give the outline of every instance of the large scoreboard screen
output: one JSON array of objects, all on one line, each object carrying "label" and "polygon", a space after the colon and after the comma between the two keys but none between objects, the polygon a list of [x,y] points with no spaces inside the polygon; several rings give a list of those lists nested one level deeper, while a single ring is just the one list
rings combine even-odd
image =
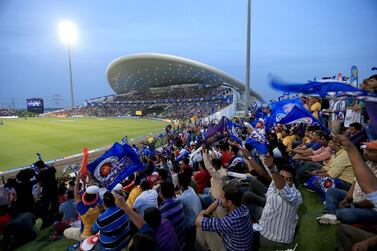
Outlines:
[{"label": "large scoreboard screen", "polygon": [[27,99],[27,108],[28,112],[31,112],[40,114],[44,112],[44,108],[43,99],[39,98],[29,98],[31,99]]}]

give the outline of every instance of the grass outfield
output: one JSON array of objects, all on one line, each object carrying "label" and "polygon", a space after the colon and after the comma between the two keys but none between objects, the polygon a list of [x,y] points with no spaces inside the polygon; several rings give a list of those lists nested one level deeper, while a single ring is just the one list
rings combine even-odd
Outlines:
[{"label": "grass outfield", "polygon": [[36,161],[36,152],[41,153],[44,160],[50,160],[74,154],[81,152],[85,144],[89,150],[105,146],[110,145],[116,141],[120,141],[126,135],[130,139],[163,129],[165,125],[164,122],[152,120],[138,119],[95,118],[28,118],[27,120],[23,119],[1,119],[4,124],[0,126],[0,170],[5,170],[30,164]]}]

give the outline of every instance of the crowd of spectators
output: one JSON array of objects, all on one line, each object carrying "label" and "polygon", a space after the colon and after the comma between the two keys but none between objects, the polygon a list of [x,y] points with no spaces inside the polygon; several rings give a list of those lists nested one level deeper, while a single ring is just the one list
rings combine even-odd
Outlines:
[{"label": "crowd of spectators", "polygon": [[184,99],[194,99],[199,98],[197,99],[204,98],[209,97],[209,98],[217,96],[223,96],[230,93],[230,88],[227,88],[220,86],[200,87],[197,86],[193,87],[177,87],[173,89],[167,90],[160,90],[148,91],[141,93],[134,93],[119,95],[114,98],[114,101],[121,101],[119,102],[130,101],[153,100],[159,101],[171,99],[181,100]]},{"label": "crowd of spectators", "polygon": [[51,116],[85,116],[108,117],[135,116],[137,111],[142,111],[142,116],[166,119],[172,119],[183,120],[190,119],[194,117],[199,118],[207,117],[230,104],[233,98],[229,88],[217,87],[206,87],[200,88],[197,87],[193,88],[180,88],[175,91],[152,93],[153,92],[139,93],[132,93],[120,95],[108,100],[99,102],[92,102],[84,106],[73,108],[69,108],[48,114]]},{"label": "crowd of spectators", "polygon": [[[167,144],[157,152],[152,145],[155,141],[146,143],[151,151],[145,152],[133,146],[143,164],[143,169],[130,175],[109,192],[89,174],[85,175],[78,173],[73,180],[65,176],[55,179],[56,170],[52,167],[46,167],[42,161],[35,162],[36,170],[24,170],[0,188],[0,232],[3,236],[3,250],[10,250],[35,238],[40,228],[53,224],[52,239],[66,238],[85,243],[94,242],[98,238],[97,247],[101,250],[121,250],[127,247],[131,250],[256,250],[261,247],[287,248],[294,240],[299,219],[298,210],[303,201],[300,189],[307,189],[318,193],[324,204],[325,214],[312,219],[320,224],[339,224],[337,236],[339,250],[374,250],[377,246],[377,137],[365,130],[368,126],[376,132],[369,120],[352,121],[349,125],[339,120],[339,129],[330,135],[323,127],[300,124],[266,126],[270,112],[267,106],[260,112],[252,111],[249,116],[226,121],[226,126],[221,127],[222,119],[218,125],[188,125],[184,127],[167,127],[165,135]],[[321,107],[325,102],[317,98],[308,98],[308,108],[320,121],[325,121],[327,114],[339,111]],[[371,76],[366,83],[370,87],[377,86],[377,76]],[[257,140],[261,144],[267,143],[267,149],[264,153],[251,139]],[[345,109],[356,106],[352,101]],[[361,105],[360,112],[367,115]],[[217,133],[209,132],[216,127]]]},{"label": "crowd of spectators", "polygon": [[0,108],[0,116],[16,116],[18,114],[16,109],[8,108]]}]

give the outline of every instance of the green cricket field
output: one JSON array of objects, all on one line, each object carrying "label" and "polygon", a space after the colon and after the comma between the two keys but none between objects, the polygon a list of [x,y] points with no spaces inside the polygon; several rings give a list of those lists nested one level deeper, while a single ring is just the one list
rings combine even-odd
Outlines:
[{"label": "green cricket field", "polygon": [[89,150],[110,145],[117,141],[120,142],[124,136],[128,136],[129,140],[149,133],[163,130],[165,123],[161,121],[142,119],[112,118],[20,118],[16,119],[1,119],[3,123],[0,126],[0,171],[28,165],[36,161],[37,157],[36,153],[40,153],[45,161],[63,157],[82,152],[83,147],[87,146]]}]

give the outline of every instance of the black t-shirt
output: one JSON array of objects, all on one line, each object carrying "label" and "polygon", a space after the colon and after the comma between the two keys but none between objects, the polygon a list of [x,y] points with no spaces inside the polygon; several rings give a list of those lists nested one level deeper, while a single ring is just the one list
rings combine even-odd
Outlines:
[{"label": "black t-shirt", "polygon": [[14,239],[27,241],[35,238],[37,234],[35,228],[34,230],[35,221],[34,216],[30,213],[22,213],[20,214],[19,214],[8,223],[5,227],[4,232],[4,236],[13,236]]},{"label": "black t-shirt", "polygon": [[56,195],[57,193],[57,182],[55,177],[56,171],[57,170],[53,167],[49,167],[49,168],[42,170],[38,175],[38,179],[40,183],[42,190],[42,195]]}]

